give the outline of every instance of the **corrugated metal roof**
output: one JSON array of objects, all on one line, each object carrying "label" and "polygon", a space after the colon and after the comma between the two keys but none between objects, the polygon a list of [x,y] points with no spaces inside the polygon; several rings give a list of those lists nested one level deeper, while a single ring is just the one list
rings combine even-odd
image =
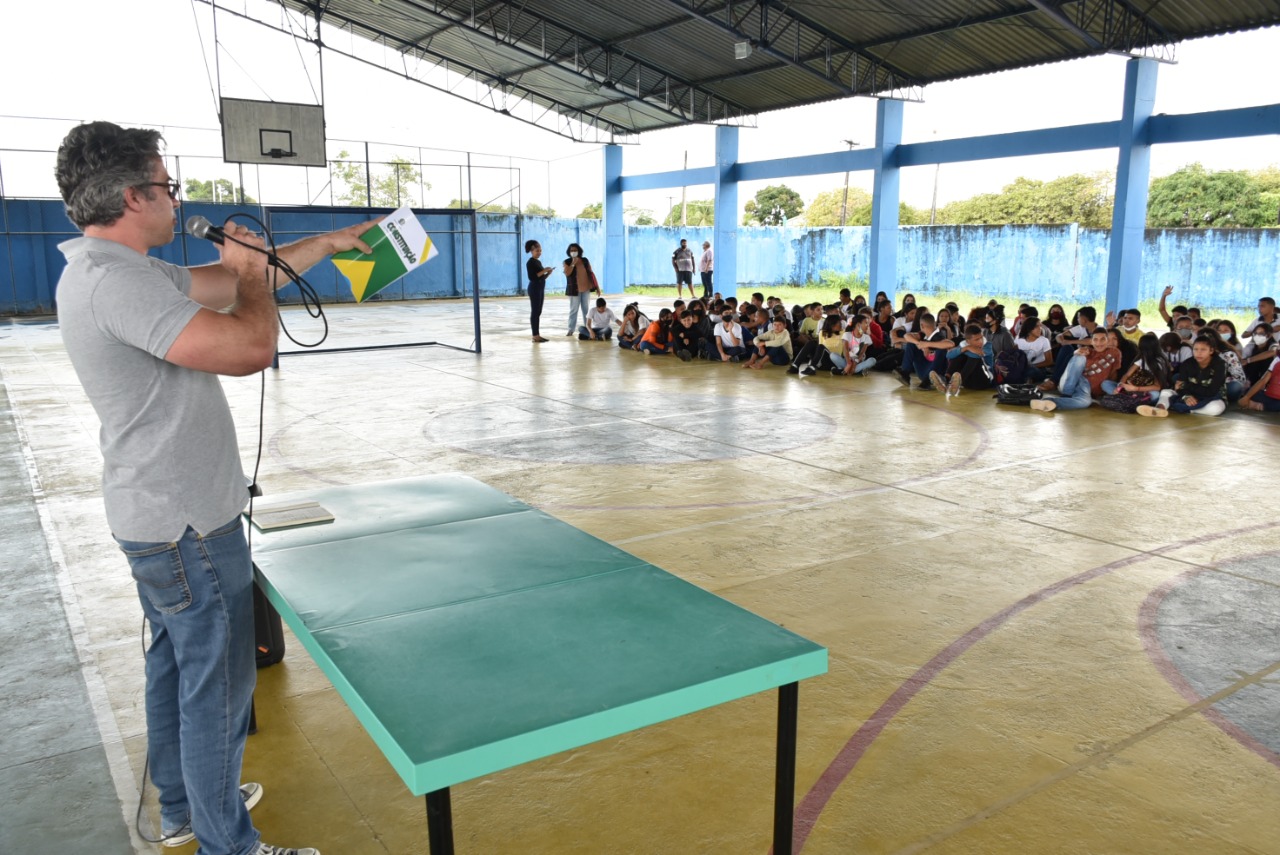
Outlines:
[{"label": "corrugated metal roof", "polygon": [[[619,138],[672,125],[713,122],[742,123],[760,112],[856,95],[907,96],[929,83],[1111,52],[1171,58],[1173,45],[1186,39],[1280,24],[1280,0],[789,0],[371,0],[326,0],[322,21],[379,42],[416,63],[442,67],[492,90],[485,104],[521,103],[556,119],[556,128],[567,121]],[[282,0],[287,7],[313,16],[311,0]],[[736,44],[750,45],[750,56],[735,59]]]}]

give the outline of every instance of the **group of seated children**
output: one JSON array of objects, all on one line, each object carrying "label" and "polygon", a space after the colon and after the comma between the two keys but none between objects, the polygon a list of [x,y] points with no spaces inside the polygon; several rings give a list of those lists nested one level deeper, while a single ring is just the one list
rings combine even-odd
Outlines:
[{"label": "group of seated children", "polygon": [[1194,306],[1167,308],[1168,287],[1158,306],[1169,332],[1144,332],[1137,308],[1110,313],[1099,325],[1094,307],[1082,307],[1069,321],[1064,307],[1054,303],[1043,319],[1036,307],[1022,304],[1011,322],[995,300],[964,315],[953,302],[933,313],[908,293],[897,311],[881,291],[873,304],[843,288],[838,303],[795,306],[789,313],[778,298],[756,293],[740,304],[736,298],[677,301],[652,321],[632,302],[618,319],[600,298],[579,333],[583,340],[609,340],[616,324],[619,346],[652,355],[675,354],[679,359],[737,363],[752,370],[785,365],[788,373],[806,378],[822,371],[839,376],[891,371],[904,386],[958,396],[963,389],[990,390],[1003,385],[1035,387],[1029,406],[1041,412],[1083,409],[1096,403],[1113,411],[1160,417],[1172,412],[1218,415],[1233,401],[1248,410],[1280,411],[1280,317],[1270,296],[1258,300],[1258,315],[1239,336],[1230,319],[1205,320]]}]

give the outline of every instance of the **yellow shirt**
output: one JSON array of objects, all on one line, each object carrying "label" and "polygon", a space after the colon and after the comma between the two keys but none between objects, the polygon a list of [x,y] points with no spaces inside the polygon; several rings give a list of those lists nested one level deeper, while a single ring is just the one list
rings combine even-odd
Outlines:
[{"label": "yellow shirt", "polygon": [[1140,328],[1135,328],[1132,333],[1127,332],[1122,326],[1115,327],[1119,335],[1136,344],[1144,333]]}]

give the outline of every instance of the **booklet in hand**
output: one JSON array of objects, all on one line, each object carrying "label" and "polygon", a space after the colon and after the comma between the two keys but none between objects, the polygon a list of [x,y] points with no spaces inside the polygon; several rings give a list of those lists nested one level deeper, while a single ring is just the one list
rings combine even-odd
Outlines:
[{"label": "booklet in hand", "polygon": [[355,250],[335,254],[332,258],[334,264],[350,282],[353,294],[358,302],[362,302],[437,255],[438,251],[411,209],[406,206],[393,212],[361,236],[373,251],[368,254]]}]

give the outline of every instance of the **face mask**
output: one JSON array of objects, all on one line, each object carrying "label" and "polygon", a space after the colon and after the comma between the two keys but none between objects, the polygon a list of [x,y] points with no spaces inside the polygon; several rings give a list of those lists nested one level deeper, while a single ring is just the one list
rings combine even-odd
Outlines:
[{"label": "face mask", "polygon": [[1137,329],[1137,325],[1130,326],[1126,325],[1122,325],[1122,329],[1126,332],[1131,333]]},{"label": "face mask", "polygon": [[1253,341],[1255,345],[1260,346],[1265,345],[1269,341],[1269,337],[1265,335],[1260,334],[1253,336]]},{"label": "face mask", "polygon": [[1226,333],[1219,331],[1218,334],[1223,341],[1227,341],[1229,339],[1230,333]]},{"label": "face mask", "polygon": [[573,258],[577,258],[580,254],[576,251],[571,251],[569,255]]},{"label": "face mask", "polygon": [[1177,330],[1177,334],[1184,340],[1188,340],[1192,338],[1193,332],[1191,329],[1184,329],[1186,328]]}]

